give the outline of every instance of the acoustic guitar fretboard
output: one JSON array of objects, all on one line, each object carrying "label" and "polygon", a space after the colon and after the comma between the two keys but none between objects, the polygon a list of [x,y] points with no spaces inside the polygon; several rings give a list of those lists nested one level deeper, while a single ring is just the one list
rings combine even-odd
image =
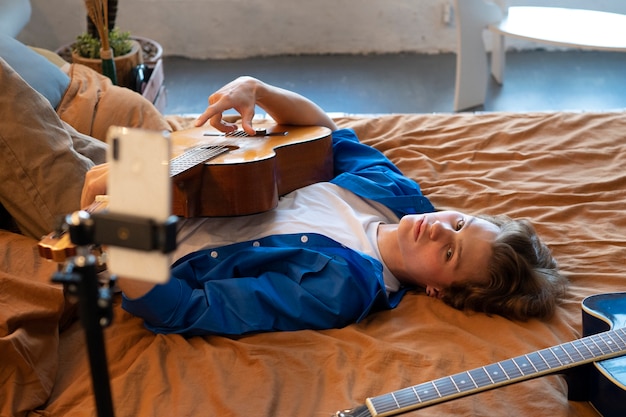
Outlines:
[{"label": "acoustic guitar fretboard", "polygon": [[623,355],[626,351],[626,327],[593,335],[513,358],[417,385],[368,399],[366,403],[372,416],[387,416],[394,415],[466,395],[556,372],[584,364]]}]

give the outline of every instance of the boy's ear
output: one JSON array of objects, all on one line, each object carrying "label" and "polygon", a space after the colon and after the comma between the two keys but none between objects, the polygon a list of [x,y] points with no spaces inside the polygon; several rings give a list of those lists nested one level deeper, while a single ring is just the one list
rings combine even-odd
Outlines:
[{"label": "boy's ear", "polygon": [[440,290],[434,287],[430,286],[426,286],[426,294],[430,297],[437,298],[441,298],[443,294],[444,293]]}]

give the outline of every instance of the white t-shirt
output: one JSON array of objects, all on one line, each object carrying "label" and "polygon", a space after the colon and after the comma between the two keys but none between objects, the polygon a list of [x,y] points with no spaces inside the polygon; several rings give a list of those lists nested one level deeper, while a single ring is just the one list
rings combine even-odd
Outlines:
[{"label": "white t-shirt", "polygon": [[401,285],[384,264],[377,245],[377,226],[382,223],[396,223],[400,220],[392,211],[382,204],[362,198],[347,190],[333,184],[327,183],[318,183],[299,189],[280,198],[277,207],[270,211],[253,215],[233,217],[192,218],[183,220],[177,236],[178,247],[174,255],[175,260],[189,253],[199,250],[262,238],[268,235],[302,233],[318,233],[333,239],[349,248],[367,254],[383,263],[385,284],[388,292],[396,292]]}]

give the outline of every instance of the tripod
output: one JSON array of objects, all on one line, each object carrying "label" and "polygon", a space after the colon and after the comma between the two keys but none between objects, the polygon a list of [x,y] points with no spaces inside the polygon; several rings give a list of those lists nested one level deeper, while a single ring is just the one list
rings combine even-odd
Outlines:
[{"label": "tripod", "polygon": [[76,257],[70,260],[63,271],[55,273],[52,278],[53,282],[62,283],[67,293],[78,298],[80,320],[85,332],[93,387],[98,415],[100,417],[113,417],[114,415],[103,333],[103,328],[110,324],[113,316],[112,307],[112,285],[100,288],[97,275],[97,263],[95,255],[88,253],[89,249],[84,247],[79,247]]},{"label": "tripod", "polygon": [[[160,250],[167,253],[175,249],[176,245],[175,233],[176,229],[176,218],[173,216],[161,225],[142,218],[101,213],[91,215],[84,211],[79,211],[65,217],[72,242],[77,246],[76,256],[70,259],[63,270],[54,274],[51,281],[63,284],[67,293],[78,298],[80,320],[85,332],[93,387],[98,417],[114,417],[113,405],[103,332],[103,328],[111,324],[113,317],[112,307],[113,279],[106,285],[101,287],[97,276],[98,268],[98,258],[91,252],[91,248],[95,243],[134,247],[138,246],[145,250]],[[111,236],[111,227],[116,227],[133,230],[133,225],[139,225],[137,237],[129,244]],[[105,227],[98,228],[99,223]]]}]

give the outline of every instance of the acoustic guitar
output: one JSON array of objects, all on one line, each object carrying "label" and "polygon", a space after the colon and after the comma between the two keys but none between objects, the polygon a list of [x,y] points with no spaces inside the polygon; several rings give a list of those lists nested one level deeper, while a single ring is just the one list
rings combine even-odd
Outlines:
[{"label": "acoustic guitar", "polygon": [[268,124],[254,126],[261,130],[255,137],[249,137],[241,132],[225,135],[211,128],[203,127],[172,132],[173,154],[177,156],[171,161],[171,175],[174,186],[173,199],[173,214],[186,217],[247,215],[267,211],[275,207],[280,196],[307,185],[331,179],[333,175],[332,142],[330,128],[315,126],[290,126]]},{"label": "acoustic guitar", "polygon": [[583,338],[435,380],[366,399],[364,404],[351,409],[336,412],[333,417],[372,417],[393,416],[503,386],[550,374],[564,372],[568,383],[568,396],[570,400],[589,401],[605,417],[626,417],[626,357],[622,356],[626,353],[626,292],[621,293],[599,294],[585,298],[582,303],[583,317]]},{"label": "acoustic guitar", "polygon": [[[173,157],[170,163],[170,174],[173,186],[172,201],[172,214],[183,217],[197,217],[236,216],[253,214],[271,210],[277,205],[279,196],[314,183],[330,180],[333,176],[332,138],[330,129],[319,126],[289,126],[269,123],[255,124],[257,135],[250,136],[240,130],[229,134],[222,133],[211,127],[202,127],[171,132]],[[44,258],[60,262],[75,254],[75,248],[66,232],[53,232],[41,239],[38,245],[39,253]],[[86,209],[92,212],[106,207],[105,198]]]}]

